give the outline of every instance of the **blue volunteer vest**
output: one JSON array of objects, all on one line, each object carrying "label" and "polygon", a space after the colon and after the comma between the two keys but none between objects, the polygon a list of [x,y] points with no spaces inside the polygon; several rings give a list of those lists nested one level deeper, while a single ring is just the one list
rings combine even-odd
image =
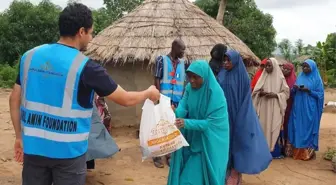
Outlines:
[{"label": "blue volunteer vest", "polygon": [[174,75],[173,77],[171,73],[175,71],[174,70],[173,65],[171,59],[167,56],[163,56],[163,77],[161,81],[160,82],[160,90],[162,94],[167,96],[171,98],[172,101],[178,103],[182,98],[183,92],[184,92],[185,72],[185,67],[184,62],[182,59],[177,65],[176,70]]},{"label": "blue volunteer vest", "polygon": [[25,154],[37,155],[52,158],[61,159],[74,158],[82,155],[86,153],[88,146],[88,139],[92,113],[92,109],[87,109],[80,106],[77,101],[78,86],[81,72],[89,59],[76,49],[59,44],[46,44],[35,48],[25,53],[21,59],[20,68],[20,76],[22,93],[21,94],[21,122],[24,150]]}]

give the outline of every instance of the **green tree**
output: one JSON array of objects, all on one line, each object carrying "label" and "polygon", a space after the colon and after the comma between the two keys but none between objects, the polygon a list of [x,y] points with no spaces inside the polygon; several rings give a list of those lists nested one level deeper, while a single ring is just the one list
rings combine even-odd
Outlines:
[{"label": "green tree", "polygon": [[303,49],[302,54],[305,55],[312,55],[313,51],[315,48],[315,47],[309,44],[308,45],[303,47]]},{"label": "green tree", "polygon": [[[62,9],[61,7],[54,4],[49,0],[43,0],[38,5],[34,5],[28,1],[24,0],[14,0],[9,7],[9,8],[0,14],[0,63],[6,63],[13,67],[15,61],[26,51],[31,48],[46,43],[56,42],[59,36],[58,29],[58,20],[59,14]],[[103,29],[112,23],[112,20],[116,19],[111,16],[106,8],[101,8],[97,10],[92,10],[94,19],[95,34],[99,33]],[[123,6],[116,9],[129,10],[134,6],[125,8]],[[81,2],[80,0],[69,0],[68,3]],[[124,3],[120,5],[134,5],[129,3]],[[109,12],[113,12],[111,8]],[[114,5],[113,3],[108,5]]]},{"label": "green tree", "polygon": [[97,34],[107,27],[112,24],[112,20],[111,17],[106,8],[100,8],[100,9],[92,11],[94,19],[94,34]]},{"label": "green tree", "polygon": [[304,48],[303,40],[302,39],[298,39],[295,43],[296,48],[295,49],[296,52],[294,53],[298,56],[299,56],[303,54],[303,46]]},{"label": "green tree", "polygon": [[324,82],[328,81],[328,78],[326,73],[327,71],[326,65],[327,61],[327,56],[329,51],[324,42],[321,42],[319,41],[316,46],[314,50],[313,51],[313,57],[312,57],[317,63],[319,70]]},{"label": "green tree", "polygon": [[124,13],[127,13],[133,10],[134,9],[144,1],[145,0],[104,0],[104,4],[110,17],[110,20],[109,20],[111,23],[122,17]]},{"label": "green tree", "polygon": [[0,15],[0,62],[4,62],[7,61],[9,65],[14,66],[14,61],[18,59],[21,54],[27,50],[43,43],[53,42],[57,40],[58,36],[58,16],[61,9],[60,7],[52,3],[48,0],[44,0],[36,6],[28,1],[22,1],[14,0],[11,4],[9,8],[2,13]]},{"label": "green tree", "polygon": [[325,42],[325,47],[327,48],[327,52],[326,71],[327,69],[326,73],[328,80],[328,85],[331,87],[336,87],[336,32],[334,33],[328,34],[328,35]]},{"label": "green tree", "polygon": [[326,47],[331,48],[332,48],[336,49],[336,32],[334,33],[332,33],[328,34],[328,35],[325,42],[326,46]]},{"label": "green tree", "polygon": [[[242,40],[258,57],[263,58],[269,57],[274,50],[276,46],[275,38],[276,34],[276,31],[272,24],[274,20],[270,14],[265,14],[261,11],[258,8],[253,0],[227,0],[225,12],[224,26],[230,30],[234,34]],[[211,17],[216,18],[218,13],[219,5],[219,0],[196,0],[195,4],[199,7]]]},{"label": "green tree", "polygon": [[286,60],[291,61],[292,61],[293,57],[292,53],[293,49],[292,43],[287,39],[283,39],[278,45],[278,49],[279,48],[281,53]]},{"label": "green tree", "polygon": [[313,58],[318,64],[321,74],[323,77],[324,81],[328,81],[328,86],[332,87],[336,87],[336,33],[332,33],[327,36],[325,42],[318,42],[316,46],[313,51]]}]

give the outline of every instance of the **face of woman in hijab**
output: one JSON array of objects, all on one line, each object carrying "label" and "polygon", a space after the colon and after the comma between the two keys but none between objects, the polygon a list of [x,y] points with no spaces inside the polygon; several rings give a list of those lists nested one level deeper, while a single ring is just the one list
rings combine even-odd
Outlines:
[{"label": "face of woman in hijab", "polygon": [[192,88],[194,89],[198,89],[202,86],[203,82],[203,78],[192,72],[188,71],[187,73],[188,79],[190,83]]},{"label": "face of woman in hijab", "polygon": [[230,71],[233,67],[233,65],[228,56],[225,56],[224,59],[223,68],[226,70]]},{"label": "face of woman in hijab", "polygon": [[306,74],[309,74],[311,72],[311,68],[310,67],[307,63],[303,63],[302,67],[302,71]]},{"label": "face of woman in hijab", "polygon": [[282,71],[285,77],[286,77],[290,76],[291,72],[291,70],[288,66],[284,65],[282,67]]},{"label": "face of woman in hijab", "polygon": [[273,71],[273,66],[271,61],[269,60],[268,60],[265,66],[265,69],[267,73],[272,73]]}]

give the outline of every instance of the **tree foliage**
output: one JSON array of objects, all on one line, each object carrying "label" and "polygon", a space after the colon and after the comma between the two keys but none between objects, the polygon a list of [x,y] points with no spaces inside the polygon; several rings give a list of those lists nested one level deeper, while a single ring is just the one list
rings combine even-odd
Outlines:
[{"label": "tree foliage", "polygon": [[17,65],[13,67],[7,64],[0,64],[0,87],[5,87],[7,88],[12,86],[15,82],[18,71],[18,64],[15,64]]},{"label": "tree foliage", "polygon": [[[58,31],[58,18],[59,14],[62,9],[60,6],[54,4],[49,0],[42,0],[38,5],[34,5],[30,2],[26,0],[15,0],[10,4],[9,8],[0,14],[0,64],[5,62],[12,66],[13,66],[15,61],[19,58],[22,53],[31,48],[44,43],[56,42],[59,36]],[[95,33],[96,35],[98,33],[109,25],[114,21],[121,17],[123,12],[128,12],[135,8],[135,7],[144,0],[125,1],[121,0],[103,0],[107,8],[101,8],[97,10],[93,10]],[[68,3],[79,2],[81,0],[69,0]]]},{"label": "tree foliage", "polygon": [[57,23],[58,19],[58,15],[61,9],[59,6],[55,5],[48,0],[44,0],[35,6],[28,1],[20,1],[15,0],[11,4],[9,8],[0,15],[0,61],[7,61],[9,65],[13,65],[13,62],[18,59],[19,56],[28,49],[41,44],[55,41],[58,37],[58,28]]},{"label": "tree foliage", "polygon": [[110,22],[113,22],[118,19],[122,17],[124,13],[127,13],[133,10],[134,9],[144,1],[145,0],[104,0],[104,4],[111,19],[110,18]]},{"label": "tree foliage", "polygon": [[295,47],[297,48],[294,49],[294,53],[297,55],[299,55],[303,54],[303,50],[304,46],[303,41],[302,39],[298,39],[295,43]]},{"label": "tree foliage", "polygon": [[[8,87],[14,84],[17,73],[16,64],[21,55],[26,51],[36,46],[46,43],[56,42],[59,36],[58,29],[58,18],[59,14],[62,9],[60,6],[54,4],[49,0],[43,0],[37,5],[32,4],[29,0],[14,0],[6,10],[0,13],[0,87]],[[144,0],[132,0],[128,1],[118,0],[103,0],[107,8],[102,8],[92,11],[94,17],[94,21],[95,35],[123,15],[123,12],[129,12],[142,2]],[[68,3],[81,2],[80,0],[69,0]]]},{"label": "tree foliage", "polygon": [[332,87],[336,87],[336,33],[329,33],[325,41],[321,41],[317,42],[316,46],[309,45],[305,46],[302,40],[300,39],[295,42],[295,46],[293,46],[291,42],[287,39],[283,39],[278,45],[278,47],[283,57],[289,61],[293,61],[299,67],[298,63],[304,62],[296,59],[303,55],[307,55],[312,59],[316,61],[323,79],[327,84],[328,86]]},{"label": "tree foliage", "polygon": [[288,61],[292,61],[293,57],[293,53],[296,53],[292,51],[294,51],[294,49],[292,44],[288,39],[284,39],[278,44],[278,48],[279,48],[281,53],[286,60]]},{"label": "tree foliage", "polygon": [[111,16],[106,8],[100,8],[100,9],[92,11],[94,19],[94,34],[97,34],[107,27],[112,24],[112,20]]},{"label": "tree foliage", "polygon": [[315,47],[309,44],[308,45],[303,47],[303,51],[302,55],[311,55],[309,54],[313,53],[313,51],[315,48]]},{"label": "tree foliage", "polygon": [[[224,26],[230,30],[234,34],[242,40],[258,57],[263,58],[269,57],[274,50],[276,46],[275,37],[276,35],[276,31],[272,24],[273,22],[273,17],[269,14],[265,14],[260,10],[258,8],[253,0],[228,0],[224,17]],[[219,4],[219,0],[196,0],[195,4],[199,7],[205,12],[212,17],[216,18],[218,12]]]},{"label": "tree foliage", "polygon": [[331,33],[327,35],[326,42],[325,40],[326,47],[336,49],[336,32],[332,33]]},{"label": "tree foliage", "polygon": [[328,82],[328,85],[332,87],[336,87],[336,44],[335,46],[336,40],[336,33],[333,33],[328,35],[325,42],[318,42],[315,49],[314,48],[313,56],[314,58],[318,63],[321,72],[322,71],[323,72],[324,76]]}]

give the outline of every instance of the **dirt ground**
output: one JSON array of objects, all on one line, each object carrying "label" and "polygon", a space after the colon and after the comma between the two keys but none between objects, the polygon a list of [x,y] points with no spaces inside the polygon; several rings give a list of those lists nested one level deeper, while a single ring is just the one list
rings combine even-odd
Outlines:
[{"label": "dirt ground", "polygon": [[[87,181],[87,185],[165,185],[167,178],[168,168],[160,169],[155,168],[150,160],[141,163],[141,155],[139,147],[139,142],[135,137],[135,128],[120,128],[113,130],[113,136],[118,144],[122,151],[109,159],[97,160],[96,165],[96,170],[88,174]],[[243,175],[244,185],[334,185],[336,181],[336,174],[331,171],[331,162],[323,160],[323,153],[330,147],[336,147],[336,114],[324,113],[321,124],[320,137],[320,150],[317,154],[316,160],[306,162],[300,161],[295,161],[291,159],[274,160],[269,168],[259,175],[251,176]],[[0,185],[17,185],[21,184],[21,172],[22,166],[13,160],[13,151],[14,133],[9,114],[8,101],[9,91],[0,90]],[[332,100],[336,101],[336,91],[331,91],[326,93],[326,101]]]}]

